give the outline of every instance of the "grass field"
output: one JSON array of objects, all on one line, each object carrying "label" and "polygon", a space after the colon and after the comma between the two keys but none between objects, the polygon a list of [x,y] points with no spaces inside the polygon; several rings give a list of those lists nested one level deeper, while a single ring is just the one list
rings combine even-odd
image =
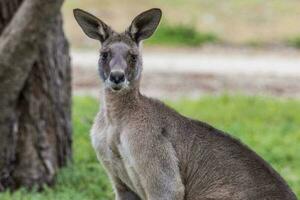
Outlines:
[{"label": "grass field", "polygon": [[[297,100],[286,100],[263,97],[230,96],[224,95],[217,97],[209,96],[196,100],[189,100],[185,99],[175,102],[168,102],[169,105],[185,115],[208,122],[220,129],[225,130],[241,140],[252,148],[265,159],[285,178],[296,193],[300,198],[300,147],[299,143],[300,139],[300,102]],[[102,200],[113,199],[113,195],[111,187],[102,167],[98,163],[89,141],[89,130],[95,115],[98,109],[98,103],[94,98],[88,97],[74,97],[73,111],[74,141],[73,145],[74,157],[73,165],[63,170],[58,176],[56,186],[52,189],[46,188],[44,192],[40,193],[21,190],[12,194],[8,192],[0,194],[1,200],[93,200]]]},{"label": "grass field", "polygon": [[206,43],[215,43],[220,42],[220,38],[218,38],[218,36],[213,33],[208,33],[210,32],[205,33],[197,31],[197,30],[194,26],[186,25],[180,24],[182,25],[171,25],[163,23],[162,23],[160,27],[156,32],[153,37],[145,42],[146,46],[148,44],[158,45],[179,46],[200,46]]},{"label": "grass field", "polygon": [[291,37],[291,38],[287,40],[287,44],[296,48],[300,49],[300,33],[299,36]]}]

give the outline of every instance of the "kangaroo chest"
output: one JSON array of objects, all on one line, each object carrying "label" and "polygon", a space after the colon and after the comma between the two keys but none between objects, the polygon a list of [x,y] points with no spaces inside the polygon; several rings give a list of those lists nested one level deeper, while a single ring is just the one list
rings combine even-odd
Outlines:
[{"label": "kangaroo chest", "polygon": [[93,131],[92,136],[92,141],[94,148],[96,151],[97,155],[100,160],[112,177],[116,178],[122,181],[129,188],[137,193],[141,193],[138,191],[141,190],[139,182],[139,178],[137,173],[135,171],[132,163],[132,159],[129,151],[126,147],[126,142],[122,138],[125,133],[122,129],[109,125],[105,125],[102,130],[97,131]]}]

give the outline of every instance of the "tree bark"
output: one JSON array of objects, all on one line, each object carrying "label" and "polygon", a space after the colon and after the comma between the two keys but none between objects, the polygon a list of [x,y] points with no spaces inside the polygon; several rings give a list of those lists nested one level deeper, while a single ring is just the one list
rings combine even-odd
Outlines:
[{"label": "tree bark", "polygon": [[65,166],[71,158],[71,72],[68,45],[63,32],[60,10],[63,0],[0,0],[0,7],[0,100],[0,191],[9,188],[13,189],[23,186],[31,188],[32,186],[41,187],[45,184],[52,184],[59,168]]}]

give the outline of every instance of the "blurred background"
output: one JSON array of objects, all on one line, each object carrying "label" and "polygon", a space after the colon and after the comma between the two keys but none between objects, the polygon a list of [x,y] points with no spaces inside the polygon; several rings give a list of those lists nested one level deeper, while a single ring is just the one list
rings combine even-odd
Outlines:
[{"label": "blurred background", "polygon": [[144,70],[143,91],[148,94],[154,96],[175,98],[184,96],[195,97],[208,93],[218,94],[224,92],[240,92],[250,94],[267,94],[278,96],[299,97],[300,86],[299,79],[300,70],[299,65],[300,61],[298,48],[300,48],[300,28],[298,20],[300,16],[300,2],[296,0],[283,1],[277,0],[268,1],[252,0],[231,0],[227,1],[201,0],[190,0],[186,1],[180,0],[129,1],[93,0],[81,1],[74,0],[66,2],[63,8],[65,23],[65,31],[71,43],[72,54],[74,69],[74,80],[75,92],[93,92],[97,95],[97,86],[96,61],[98,57],[99,43],[84,36],[73,18],[72,8],[78,7],[86,10],[97,16],[118,31],[123,31],[137,14],[142,11],[156,6],[163,10],[163,17],[160,25],[154,36],[144,43]]},{"label": "blurred background", "polygon": [[152,37],[143,43],[144,68],[141,91],[148,96],[159,98],[186,116],[205,121],[233,135],[252,148],[275,168],[286,180],[296,194],[300,197],[300,71],[300,0],[225,0],[155,0],[151,1],[141,0],[66,0],[62,8],[65,34],[69,41],[72,66],[73,109],[72,113],[73,127],[73,164],[61,171],[57,177],[57,184],[52,188],[46,188],[41,194],[36,191],[27,192],[24,188],[14,193],[8,192],[0,193],[0,199],[100,199],[114,199],[111,187],[104,170],[98,162],[89,140],[89,130],[98,109],[100,83],[97,70],[97,60],[99,55],[100,43],[85,36],[74,19],[72,9],[80,8],[97,16],[117,31],[124,31],[137,14],[152,7],[162,8],[163,16],[160,26]]}]

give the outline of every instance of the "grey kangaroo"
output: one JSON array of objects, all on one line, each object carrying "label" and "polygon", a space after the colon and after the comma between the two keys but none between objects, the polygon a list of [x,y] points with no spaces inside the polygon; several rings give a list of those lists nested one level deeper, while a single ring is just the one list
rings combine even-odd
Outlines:
[{"label": "grey kangaroo", "polygon": [[259,156],[237,140],[223,132],[205,123],[191,119],[181,115],[159,101],[143,96],[139,90],[142,68],[141,41],[150,37],[158,26],[162,14],[160,9],[155,8],[146,11],[135,17],[130,26],[123,33],[117,33],[102,21],[94,16],[80,9],[74,9],[74,16],[86,35],[101,42],[100,58],[98,64],[100,77],[103,82],[102,99],[101,108],[95,119],[91,132],[92,144],[99,159],[105,168],[113,185],[117,200],[230,200],[295,200],[296,196],[276,171]]}]

